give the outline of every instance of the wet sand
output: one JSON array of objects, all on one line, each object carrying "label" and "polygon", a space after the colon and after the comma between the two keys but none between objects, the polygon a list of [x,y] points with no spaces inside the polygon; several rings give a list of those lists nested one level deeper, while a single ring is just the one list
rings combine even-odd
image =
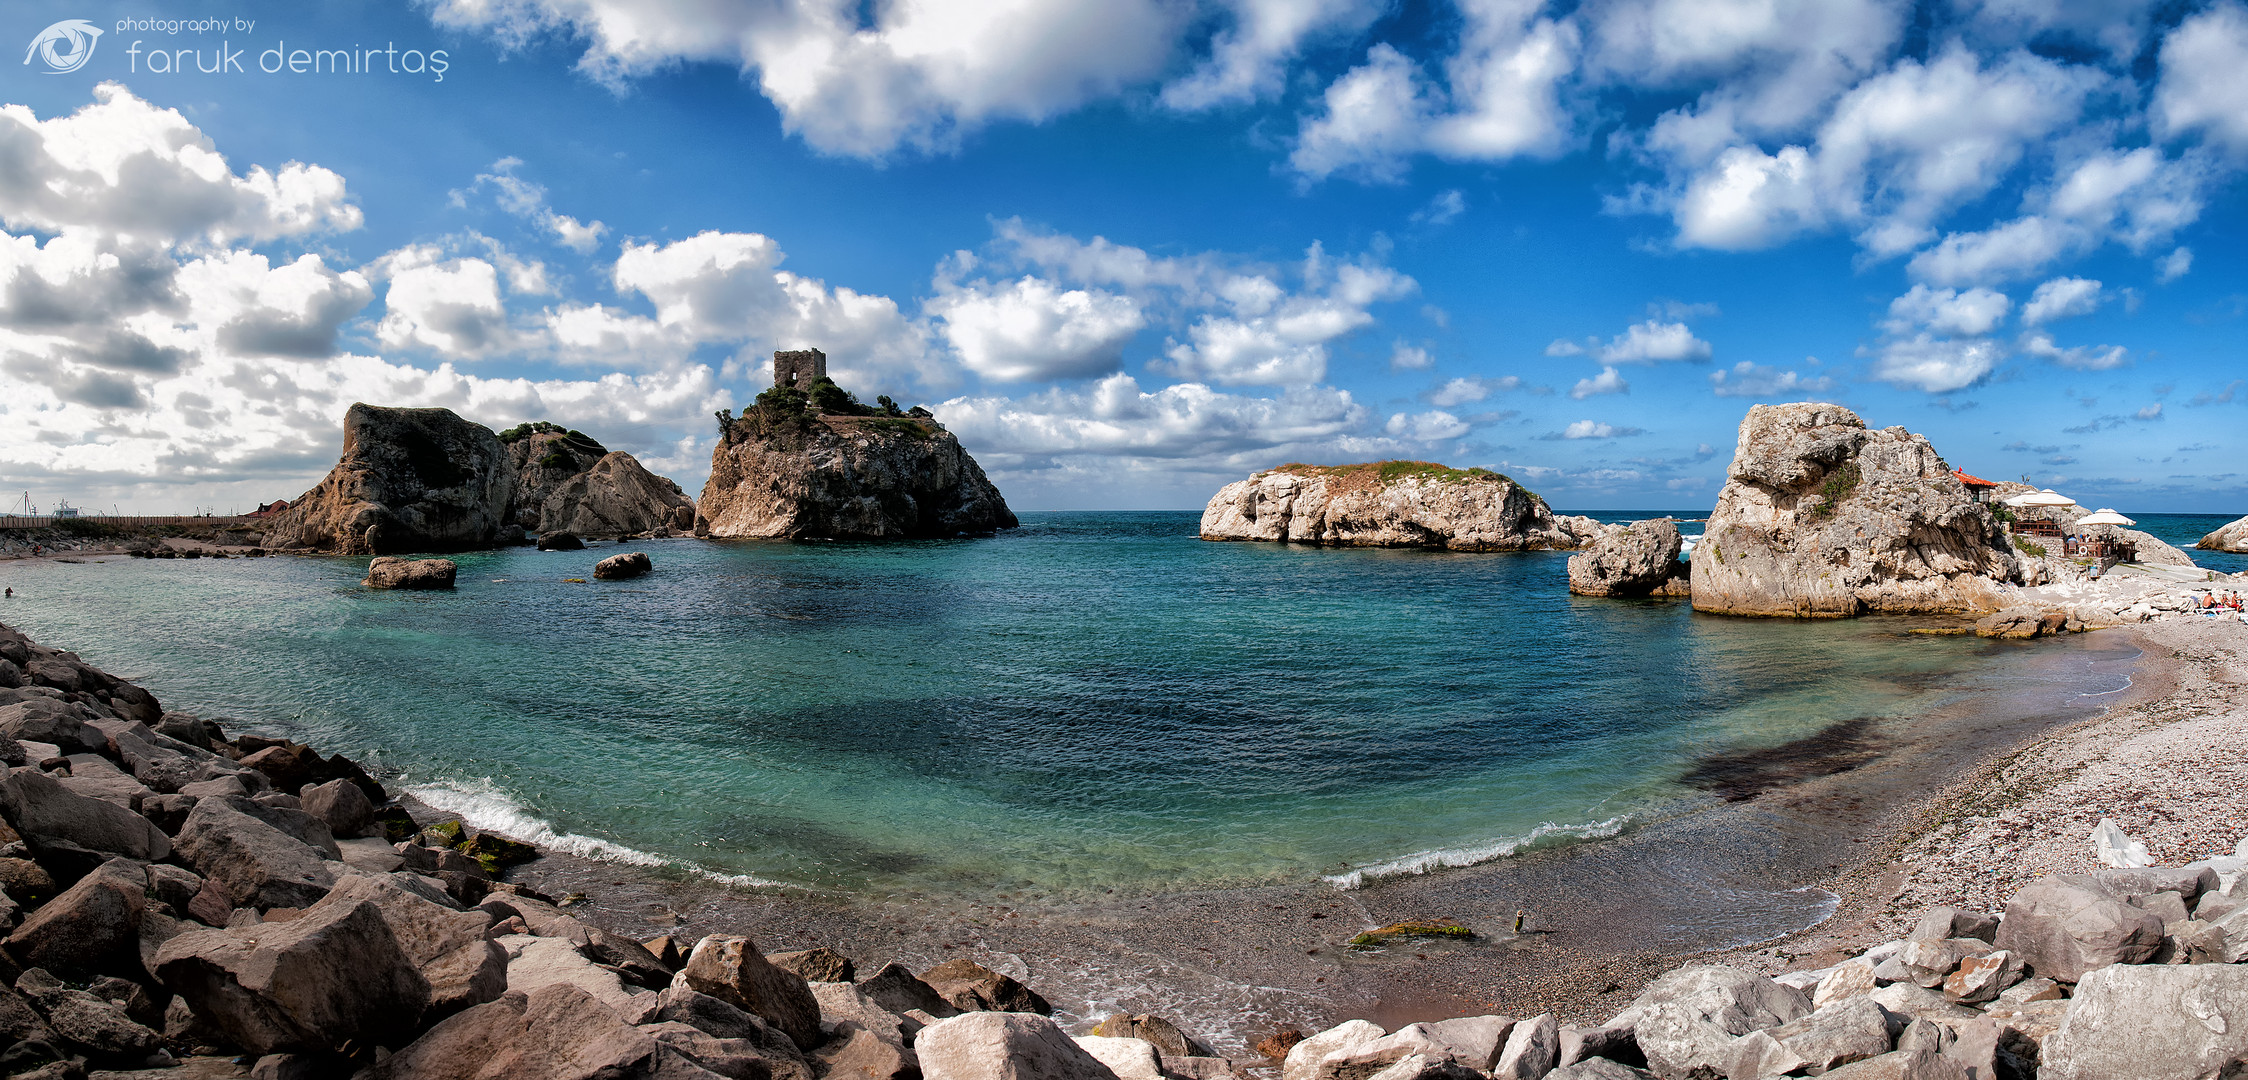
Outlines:
[{"label": "wet sand", "polygon": [[[962,955],[1034,982],[1068,1022],[1087,1023],[1113,1011],[1158,1012],[1209,1038],[1237,1061],[1253,1057],[1247,1047],[1279,1025],[1315,1030],[1355,1016],[1390,1025],[1463,1014],[1556,1012],[1565,1022],[1597,1022],[1616,1012],[1651,977],[1691,956],[1719,955],[1772,970],[1804,965],[1843,944],[1871,942],[1900,886],[1898,854],[1944,812],[1943,799],[2026,745],[2169,692],[2166,661],[2127,632],[2110,632],[2022,644],[2033,669],[2051,671],[2051,688],[2041,691],[2015,684],[1958,686],[1951,706],[1920,717],[1853,720],[1778,751],[1702,763],[1708,806],[1601,840],[1341,890],[1324,883],[1055,903],[998,892],[979,901],[926,899],[864,903],[788,890],[738,888],[662,870],[553,855],[517,869],[511,878],[553,894],[585,893],[580,917],[639,938],[748,932],[767,951],[832,946],[870,967],[895,958],[917,968]],[[1480,932],[1476,942],[1413,942],[1365,952],[1343,946],[1357,932],[1406,918],[1452,918]],[[1525,933],[1512,933],[1516,911],[1526,912]]]}]

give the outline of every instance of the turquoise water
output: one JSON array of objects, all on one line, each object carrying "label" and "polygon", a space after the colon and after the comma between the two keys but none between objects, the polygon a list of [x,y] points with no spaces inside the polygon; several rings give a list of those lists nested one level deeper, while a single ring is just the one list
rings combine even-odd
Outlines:
[{"label": "turquoise water", "polygon": [[458,591],[425,595],[361,590],[364,561],[312,559],[15,564],[0,572],[17,591],[0,620],[150,686],[167,705],[351,754],[471,820],[587,852],[853,895],[954,894],[1004,887],[1055,895],[1280,882],[1410,871],[1618,829],[1710,801],[1678,780],[1701,754],[1783,743],[1856,716],[1916,716],[2013,653],[1994,642],[1907,635],[1895,620],[1805,623],[1695,617],[1683,603],[1579,600],[1567,596],[1563,555],[1341,550],[1197,541],[1193,513],[1040,513],[995,539],[885,545],[653,542],[654,575],[637,581],[575,583],[610,547],[572,553],[517,550],[461,556]]},{"label": "turquoise water", "polygon": [[2200,566],[2226,573],[2248,572],[2248,554],[2196,550],[2193,545],[2203,536],[2237,519],[2239,515],[2140,514],[2131,516],[2137,523],[2136,528],[2181,549]]}]

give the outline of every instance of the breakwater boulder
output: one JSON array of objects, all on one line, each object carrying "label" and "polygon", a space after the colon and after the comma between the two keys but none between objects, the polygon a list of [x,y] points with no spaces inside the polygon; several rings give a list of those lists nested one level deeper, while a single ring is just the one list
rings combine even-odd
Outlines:
[{"label": "breakwater boulder", "polygon": [[2248,516],[2244,516],[2202,536],[2195,546],[2199,549],[2241,553],[2248,553]]},{"label": "breakwater boulder", "polygon": [[388,555],[485,549],[520,542],[524,529],[602,536],[638,535],[682,525],[691,518],[691,505],[673,483],[649,473],[627,454],[607,451],[581,434],[545,424],[510,428],[508,440],[445,409],[387,408],[358,403],[345,414],[343,453],[323,482],[266,522],[265,547],[353,555]]},{"label": "breakwater boulder", "polygon": [[409,560],[391,556],[383,556],[370,561],[367,577],[361,582],[365,587],[376,589],[425,590],[453,589],[457,573],[457,564],[447,559]]},{"label": "breakwater boulder", "polygon": [[1599,525],[1588,518],[1555,516],[1543,499],[1502,474],[1482,469],[1455,469],[1429,462],[1389,461],[1340,466],[1286,465],[1225,486],[1207,503],[1198,532],[1202,539],[1217,541],[1270,541],[1332,546],[1419,547],[1464,551],[1574,550],[1599,532]]},{"label": "breakwater boulder", "polygon": [[1872,431],[1852,410],[1830,403],[1753,406],[1741,426],[1735,456],[1702,540],[1692,553],[1692,598],[1696,611],[1759,616],[1852,616],[1877,612],[1951,614],[1995,611],[2005,605],[2005,586],[2022,582],[2023,567],[2005,531],[1986,506],[1976,502],[1925,438],[1899,427]]},{"label": "breakwater boulder", "polygon": [[1679,559],[1684,543],[1674,521],[1664,518],[1604,527],[1580,552],[1567,559],[1570,593],[1589,596],[1633,597],[1686,594],[1689,567]]},{"label": "breakwater boulder", "polygon": [[999,491],[951,433],[931,418],[839,415],[806,406],[802,396],[769,392],[739,417],[719,413],[720,441],[714,450],[709,478],[697,502],[697,533],[720,538],[753,538],[891,540],[985,534],[1019,524]]},{"label": "breakwater boulder", "polygon": [[602,559],[595,565],[594,578],[606,580],[621,580],[639,577],[652,571],[652,562],[645,552],[628,552]]}]

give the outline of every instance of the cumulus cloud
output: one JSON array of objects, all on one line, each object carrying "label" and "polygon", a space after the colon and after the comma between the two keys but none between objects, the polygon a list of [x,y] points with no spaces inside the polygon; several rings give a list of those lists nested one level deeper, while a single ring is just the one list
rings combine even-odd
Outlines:
[{"label": "cumulus cloud", "polygon": [[1879,347],[1871,372],[1874,378],[1897,386],[1934,393],[1948,393],[1977,385],[1987,378],[2005,354],[2003,348],[1988,339],[1966,340],[1936,337],[1923,332],[1910,337],[1889,341]]},{"label": "cumulus cloud", "polygon": [[1617,426],[1588,419],[1573,421],[1560,431],[1541,436],[1541,439],[1560,440],[1609,439],[1644,434],[1641,428]]},{"label": "cumulus cloud", "polygon": [[1712,371],[1709,377],[1713,393],[1720,397],[1772,399],[1801,397],[1829,393],[1835,385],[1833,379],[1824,375],[1806,376],[1797,371],[1740,361],[1729,370]]},{"label": "cumulus cloud", "polygon": [[1599,375],[1579,380],[1570,390],[1570,398],[1579,400],[1598,395],[1628,393],[1630,388],[1628,384],[1613,366],[1603,368]]},{"label": "cumulus cloud", "polygon": [[1040,277],[1028,276],[1000,284],[940,280],[938,295],[926,307],[943,325],[943,334],[968,368],[988,380],[1008,382],[1088,377],[1107,373],[1118,368],[1124,347],[1147,323],[1134,299],[1096,289],[1061,289]]},{"label": "cumulus cloud", "polygon": [[498,204],[509,213],[533,222],[564,246],[582,254],[591,253],[607,230],[607,225],[597,220],[585,222],[553,210],[548,204],[546,188],[514,175],[523,162],[515,157],[504,157],[494,163],[491,172],[478,175],[468,190],[452,192],[455,203],[464,203],[467,195],[488,187],[494,190]]},{"label": "cumulus cloud", "polygon": [[1421,396],[1431,404],[1444,409],[1483,401],[1496,394],[1514,390],[1522,386],[1521,377],[1509,375],[1500,377],[1460,377],[1449,380]]},{"label": "cumulus cloud", "polygon": [[1383,5],[1365,0],[1232,0],[1225,4],[1232,23],[1213,36],[1209,53],[1188,72],[1164,87],[1159,100],[1170,109],[1196,111],[1254,102],[1277,96],[1285,85],[1288,64],[1311,38],[1357,33],[1382,13]]},{"label": "cumulus cloud", "polygon": [[1612,339],[1597,351],[1598,358],[1605,363],[1646,364],[1668,361],[1706,361],[1712,354],[1711,344],[1696,337],[1684,323],[1649,320],[1630,326],[1624,334]]},{"label": "cumulus cloud", "polygon": [[2040,284],[2022,310],[2021,321],[2024,326],[2036,326],[2061,319],[2089,314],[2096,310],[2104,299],[2103,286],[2100,281],[2074,277],[2058,277]]},{"label": "cumulus cloud", "polygon": [[2181,246],[2157,261],[2158,279],[2166,284],[2184,276],[2191,271],[2193,260],[2193,253],[2190,248]]},{"label": "cumulus cloud", "polygon": [[1417,414],[1398,413],[1391,416],[1384,429],[1390,436],[1422,442],[1439,442],[1452,440],[1468,433],[1472,425],[1450,413],[1438,409]]},{"label": "cumulus cloud", "polygon": [[964,440],[999,455],[1087,454],[1166,458],[1213,457],[1330,441],[1362,429],[1369,413],[1345,391],[1323,387],[1292,390],[1270,399],[1228,394],[1197,383],[1181,383],[1146,392],[1133,377],[1118,372],[1079,390],[1054,389],[1017,399],[978,396],[954,398],[933,407],[939,418]]},{"label": "cumulus cloud", "polygon": [[1400,340],[1393,345],[1390,361],[1390,366],[1393,371],[1426,370],[1434,366],[1434,356],[1425,348],[1410,345]]},{"label": "cumulus cloud", "polygon": [[444,259],[435,247],[417,246],[387,255],[383,270],[389,281],[385,296],[386,312],[377,330],[384,344],[398,348],[425,348],[449,357],[476,358],[513,345],[501,292],[499,272],[492,263],[480,258]]},{"label": "cumulus cloud", "polygon": [[2066,368],[2089,371],[2110,370],[2124,365],[2128,360],[2128,350],[2121,346],[2078,346],[2065,348],[2058,346],[2050,335],[2042,332],[2024,334],[2020,348],[2026,354],[2039,357]]},{"label": "cumulus cloud", "polygon": [[1544,355],[1551,357],[1577,356],[1585,354],[1586,349],[1577,343],[1564,339],[1556,339],[1544,348]]},{"label": "cumulus cloud", "polygon": [[1917,328],[1925,328],[1944,334],[1979,336],[1988,334],[2003,320],[2012,304],[2005,294],[1984,288],[1961,290],[1932,288],[1917,284],[1913,289],[1892,301],[1885,326],[1892,334],[1907,335]]},{"label": "cumulus cloud", "polygon": [[2164,40],[2160,52],[2161,74],[2152,110],[2158,129],[2174,138],[2197,132],[2211,143],[2235,153],[2248,152],[2248,8],[2227,1],[2182,21]]}]

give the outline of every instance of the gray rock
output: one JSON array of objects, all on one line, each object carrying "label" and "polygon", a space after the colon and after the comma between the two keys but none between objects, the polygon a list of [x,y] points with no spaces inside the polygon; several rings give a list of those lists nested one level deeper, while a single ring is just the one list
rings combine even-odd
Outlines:
[{"label": "gray rock", "polygon": [[1865,996],[1892,1015],[1892,1029],[1901,1027],[1905,1021],[1924,1019],[1933,1022],[1947,1022],[1974,1018],[1976,1010],[1949,1001],[1940,993],[1906,982],[1899,982],[1880,988]]},{"label": "gray rock", "polygon": [[2178,893],[2164,891],[2125,900],[2133,905],[2154,915],[2166,924],[2181,922],[2191,917],[2190,910]]},{"label": "gray rock", "polygon": [[1763,616],[1850,616],[1874,612],[1956,614],[2000,609],[2003,585],[2022,581],[2022,569],[2006,533],[1987,508],[1973,499],[1925,438],[1899,428],[1871,431],[1855,413],[1836,404],[1754,405],[1744,419],[1726,484],[1692,557],[1692,599],[1696,611]]},{"label": "gray rock", "polygon": [[83,796],[105,800],[135,813],[139,813],[142,800],[156,793],[98,754],[74,754],[68,756],[70,767],[69,775],[57,778],[66,789]]},{"label": "gray rock", "polygon": [[134,860],[114,858],[32,913],[7,940],[7,949],[23,966],[67,973],[141,975],[140,926],[146,908],[149,889],[148,865]]},{"label": "gray rock", "polygon": [[823,417],[800,422],[755,408],[723,425],[722,438],[713,451],[710,474],[697,503],[696,531],[723,538],[772,538],[899,539],[989,532],[1018,525],[1000,493],[954,436],[933,421]]},{"label": "gray rock", "polygon": [[348,1041],[395,1046],[413,1030],[428,1003],[430,986],[400,948],[378,906],[361,900],[314,904],[294,920],[264,923],[236,930],[195,930],[166,941],[153,965],[158,977],[236,1045],[260,1054],[292,1050],[319,1051],[334,1049]]},{"label": "gray rock", "polygon": [[335,469],[316,487],[266,522],[266,546],[279,549],[309,548],[349,555],[391,555],[420,551],[456,551],[493,546],[509,510],[513,479],[503,447],[491,431],[442,409],[394,409],[355,404],[345,414],[343,452]]},{"label": "gray rock", "polygon": [[814,1055],[821,1080],[916,1080],[922,1075],[918,1059],[913,1052],[872,1032],[854,1027],[844,1027]]},{"label": "gray rock", "polygon": [[508,953],[507,990],[513,993],[530,993],[552,985],[572,985],[591,995],[627,1023],[637,1024],[656,1018],[660,1005],[658,994],[627,986],[619,973],[591,962],[566,939],[510,934],[494,939]]},{"label": "gray rock", "polygon": [[1631,1028],[1651,1070],[1666,1080],[1680,1080],[1699,1068],[1721,1071],[1726,1065],[1732,1040],[1753,1031],[1776,1027],[1812,1012],[1806,995],[1753,973],[1719,965],[1691,965],[1669,971],[1649,984],[1629,1008],[1606,1026]]},{"label": "gray rock", "polygon": [[2248,516],[2245,516],[2202,536],[2195,546],[2199,549],[2248,553]]},{"label": "gray rock", "polygon": [[1595,539],[1567,560],[1570,593],[1591,596],[1645,596],[1653,593],[1675,574],[1683,542],[1674,520],[1662,517],[1604,529]]},{"label": "gray rock", "polygon": [[1831,1080],[1986,1080],[1971,1075],[1964,1067],[1952,1059],[1934,1051],[1914,1050],[1894,1052],[1844,1066],[1825,1075]]},{"label": "gray rock", "polygon": [[495,1000],[507,990],[508,952],[494,941],[478,939],[422,963],[418,970],[430,988],[425,1020],[441,1019],[466,1009]]},{"label": "gray rock", "polygon": [[206,887],[224,896],[230,906],[264,909],[275,907],[310,907],[323,897],[336,881],[323,852],[245,812],[235,800],[201,799],[190,812],[177,837],[182,857],[206,879]]},{"label": "gray rock", "polygon": [[299,799],[304,811],[324,823],[335,838],[356,838],[369,836],[375,825],[375,808],[358,786],[347,779],[335,779],[319,785],[309,785],[300,792]]},{"label": "gray rock", "polygon": [[1914,938],[1907,941],[1905,947],[1874,973],[1891,981],[1908,981],[1927,988],[1937,988],[1968,957],[1983,955],[1995,951],[1989,943],[1977,938],[1957,938],[1942,940]]},{"label": "gray rock", "polygon": [[607,451],[584,435],[566,431],[514,429],[505,441],[515,482],[510,518],[523,529],[540,535],[543,550],[550,535],[622,537],[668,528],[692,528],[695,506],[674,482],[648,472],[631,454]]},{"label": "gray rock", "polygon": [[881,1007],[899,1015],[918,1010],[937,1018],[949,1017],[959,1012],[930,986],[922,981],[904,966],[893,962],[885,965],[873,975],[857,983],[859,991]]},{"label": "gray rock", "polygon": [[1496,1025],[1480,1025],[1441,1031],[1433,1024],[1412,1024],[1384,1036],[1329,1052],[1317,1061],[1311,1076],[1316,1080],[1366,1080],[1411,1057],[1431,1062],[1453,1062],[1480,1071],[1491,1067],[1505,1047],[1508,1033],[1516,1027],[1513,1020],[1493,1017],[1500,1022]]},{"label": "gray rock", "polygon": [[1282,1080],[1315,1080],[1323,1061],[1332,1054],[1347,1053],[1385,1037],[1384,1029],[1367,1021],[1353,1019],[1305,1038],[1287,1051],[1282,1063]]},{"label": "gray rock", "polygon": [[1284,466],[1225,486],[1208,501],[1198,530],[1204,540],[1261,541],[1340,546],[1427,547],[1469,551],[1574,550],[1587,540],[1555,516],[1543,500],[1504,475],[1486,470],[1453,470],[1411,462],[1384,462],[1332,467]]},{"label": "gray rock", "polygon": [[1092,1035],[1075,1037],[1073,1041],[1122,1080],[1166,1080],[1160,1065],[1161,1056],[1153,1044],[1137,1038]]},{"label": "gray rock", "polygon": [[1424,1029],[1432,1041],[1443,1047],[1461,1064],[1478,1071],[1489,1072],[1497,1066],[1517,1029],[1517,1022],[1509,1017],[1488,1014],[1442,1020],[1416,1026]]},{"label": "gray rock", "polygon": [[2085,1080],[2127,1076],[2139,1080],[2189,1080],[2216,1075],[2219,1070],[2248,1056],[2248,968],[2234,965],[2155,966],[2116,965],[2089,972],[2080,981],[2059,1031],[2045,1042],[2039,1073],[2041,1080]]},{"label": "gray rock", "polygon": [[[387,874],[404,868],[404,861],[391,844],[377,836],[336,840],[341,861],[354,869],[374,874]],[[443,893],[441,886],[437,891]]]},{"label": "gray rock", "polygon": [[102,1062],[137,1061],[155,1051],[160,1040],[158,1033],[132,1020],[122,1008],[85,991],[68,988],[42,969],[31,968],[18,978],[15,988],[43,1012],[53,1033],[66,1043],[83,1048],[94,1060]]},{"label": "gray rock", "polygon": [[[824,1027],[849,1024],[902,1047],[909,1046],[922,1024],[885,1009],[851,983],[815,981],[808,983],[818,1003]],[[1101,1027],[1096,1027],[1094,1034],[1098,1036],[1107,1025],[1105,1021]]]},{"label": "gray rock", "polygon": [[2009,951],[2000,950],[1988,954],[1966,958],[1943,982],[1943,991],[1947,999],[1956,1002],[1986,1002],[1996,999],[2000,993],[2022,979],[2025,973],[2024,961]]},{"label": "gray rock", "polygon": [[804,978],[771,965],[747,937],[712,935],[698,941],[680,975],[690,988],[727,1001],[772,1023],[803,1049],[815,1048],[822,1041],[818,1003]]},{"label": "gray rock", "polygon": [[688,1078],[714,1075],[688,1062],[690,1071],[662,1071],[671,1055],[650,1035],[627,1024],[601,1002],[576,986],[556,983],[529,993],[511,992],[494,1001],[465,1010],[432,1027],[418,1039],[359,1075],[370,1080],[549,1080],[640,1077]]},{"label": "gray rock", "polygon": [[106,732],[116,747],[120,761],[139,782],[160,793],[175,793],[189,784],[206,783],[232,775],[239,767],[204,748],[168,737],[140,723],[101,722],[96,725]]},{"label": "gray rock", "polygon": [[1652,1080],[1654,1074],[1601,1057],[1592,1057],[1558,1068],[1554,1072],[1547,1074],[1546,1080]]},{"label": "gray rock", "polygon": [[82,707],[45,697],[32,697],[0,707],[0,733],[18,741],[54,744],[64,753],[99,753],[107,748],[108,736],[88,723],[89,715]]},{"label": "gray rock", "polygon": [[1491,1080],[1541,1080],[1556,1067],[1559,1050],[1559,1024],[1551,1014],[1543,1014],[1513,1026],[1497,1062],[1490,1069]]},{"label": "gray rock", "polygon": [[992,970],[965,958],[945,962],[921,973],[918,978],[952,1006],[963,1011],[986,1010],[1051,1014],[1051,1006],[1039,995],[1011,977]]},{"label": "gray rock", "polygon": [[1113,1072],[1078,1045],[1051,1020],[1033,1013],[995,1012],[972,1012],[932,1024],[917,1037],[915,1052],[926,1080],[1117,1080]]},{"label": "gray rock", "polygon": [[645,552],[628,552],[608,557],[597,562],[593,572],[595,578],[603,580],[621,580],[635,578],[651,572],[653,563]]},{"label": "gray rock", "polygon": [[1812,995],[1813,1009],[1824,1009],[1830,1005],[1847,999],[1872,993],[1880,984],[1875,975],[1877,964],[1862,956],[1837,965],[1822,978]]},{"label": "gray rock", "polygon": [[250,793],[239,774],[229,775],[182,785],[175,794],[197,798],[208,797],[229,797],[248,798]]},{"label": "gray rock", "polygon": [[544,551],[560,550],[565,551],[583,550],[586,546],[583,540],[568,530],[555,530],[540,534],[535,545],[537,550]]},{"label": "gray rock", "polygon": [[1886,1054],[1892,1049],[1888,1021],[1881,1007],[1867,997],[1858,996],[1773,1028],[1748,1033],[1735,1042],[1724,1072],[1731,1080],[1751,1080],[1794,1073],[1821,1074],[1850,1063]]},{"label": "gray rock", "polygon": [[398,945],[413,965],[420,967],[473,942],[481,942],[492,921],[490,913],[481,910],[470,912],[458,911],[433,902],[388,876],[352,875],[341,879],[328,894],[324,902],[342,903],[361,900],[374,904],[381,912]]},{"label": "gray rock", "polygon": [[427,559],[409,560],[391,556],[379,556],[370,562],[367,573],[361,584],[369,589],[402,590],[449,590],[455,587],[457,564],[449,559]]},{"label": "gray rock", "polygon": [[1962,938],[1977,939],[1987,944],[1993,942],[2000,922],[1995,916],[1947,906],[1934,908],[1925,914],[1909,937],[1913,939],[1939,941]]},{"label": "gray rock", "polygon": [[2064,982],[2075,982],[2089,971],[2114,963],[2139,963],[2151,957],[2163,942],[2162,922],[2157,916],[2129,905],[2096,879],[2071,875],[2043,877],[2013,896],[1995,941],[1999,947],[2021,957],[2037,974]]},{"label": "gray rock", "polygon": [[[751,1077],[763,1080],[812,1080],[814,1069],[791,1049],[785,1056],[771,1057],[766,1049],[747,1039],[713,1036],[690,1025],[674,1022],[658,1022],[640,1025],[640,1030],[656,1039],[661,1046],[715,1074],[727,1077]],[[901,1055],[902,1060],[910,1062],[910,1056]]]},{"label": "gray rock", "polygon": [[1638,1048],[1632,1029],[1614,1027],[1588,1028],[1564,1027],[1561,1031],[1561,1043],[1557,1063],[1564,1067],[1589,1059],[1602,1058],[1622,1064],[1635,1066],[1644,1063],[1644,1056]]},{"label": "gray rock", "polygon": [[30,768],[10,770],[0,781],[0,811],[44,861],[59,857],[89,868],[114,855],[145,861],[164,860],[171,852],[171,841],[152,823],[125,807],[72,793],[55,779]]},{"label": "gray rock", "polygon": [[1481,1074],[1447,1057],[1416,1054],[1401,1059],[1372,1075],[1379,1080],[1480,1080]]}]

